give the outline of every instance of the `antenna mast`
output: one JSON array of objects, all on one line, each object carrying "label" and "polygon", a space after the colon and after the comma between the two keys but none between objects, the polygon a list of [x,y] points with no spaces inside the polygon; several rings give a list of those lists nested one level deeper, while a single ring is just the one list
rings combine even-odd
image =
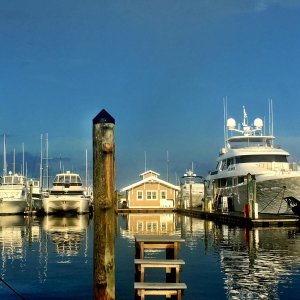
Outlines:
[{"label": "antenna mast", "polygon": [[228,137],[228,129],[226,124],[227,124],[228,113],[227,112],[227,96],[223,98],[223,103],[224,117],[223,115],[224,119],[224,146],[226,149]]}]

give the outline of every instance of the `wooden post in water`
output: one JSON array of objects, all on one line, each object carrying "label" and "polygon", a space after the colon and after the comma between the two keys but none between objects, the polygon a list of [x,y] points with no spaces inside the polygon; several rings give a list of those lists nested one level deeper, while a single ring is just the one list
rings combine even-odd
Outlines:
[{"label": "wooden post in water", "polygon": [[114,118],[103,109],[93,120],[93,184],[94,206],[94,299],[101,300],[115,300],[115,225],[115,209],[114,205],[115,195],[115,155],[114,128],[115,122]]}]

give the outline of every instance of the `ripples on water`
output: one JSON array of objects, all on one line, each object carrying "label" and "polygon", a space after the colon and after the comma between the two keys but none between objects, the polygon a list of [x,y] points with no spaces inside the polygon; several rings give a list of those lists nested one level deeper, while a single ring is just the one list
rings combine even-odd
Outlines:
[{"label": "ripples on water", "polygon": [[[249,230],[217,224],[210,221],[170,214],[131,214],[118,216],[117,228],[118,228],[115,246],[116,299],[134,300],[134,256],[135,252],[134,235],[138,233],[149,234],[169,234],[182,236],[186,241],[181,247],[179,255],[185,262],[181,274],[181,281],[186,283],[188,287],[182,299],[299,299],[300,287],[300,236],[298,228],[268,228]],[[42,218],[27,219],[21,216],[0,216],[0,277],[26,299],[93,299],[93,220],[87,216],[59,217],[49,216]],[[19,299],[14,292],[0,281],[0,299]],[[146,281],[164,280],[164,273],[157,269],[146,271]],[[164,251],[152,251],[147,253],[147,257],[164,257]],[[161,299],[156,296],[149,299]]]}]

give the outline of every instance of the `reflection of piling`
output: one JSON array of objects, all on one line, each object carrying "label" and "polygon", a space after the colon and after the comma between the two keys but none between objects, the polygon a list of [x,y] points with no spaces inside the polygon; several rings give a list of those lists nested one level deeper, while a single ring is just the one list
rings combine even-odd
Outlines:
[{"label": "reflection of piling", "polygon": [[30,183],[30,187],[29,200],[29,213],[32,214],[32,201],[33,187],[32,183]]},{"label": "reflection of piling", "polygon": [[114,241],[114,222],[115,216],[114,212],[115,178],[115,155],[114,132],[115,119],[103,109],[93,120],[93,175],[94,215],[94,299],[103,299],[108,300],[115,299],[115,264]]}]

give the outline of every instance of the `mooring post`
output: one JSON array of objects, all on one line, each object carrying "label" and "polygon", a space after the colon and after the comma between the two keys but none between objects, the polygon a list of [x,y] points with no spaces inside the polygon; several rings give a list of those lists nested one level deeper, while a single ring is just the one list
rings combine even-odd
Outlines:
[{"label": "mooring post", "polygon": [[250,173],[248,173],[247,176],[247,201],[248,205],[247,208],[248,216],[251,220],[253,217],[253,195],[254,193],[253,188],[253,184],[252,177]]},{"label": "mooring post", "polygon": [[93,185],[94,207],[94,299],[104,300],[111,300],[115,299],[115,219],[115,209],[114,205],[115,199],[115,154],[114,131],[115,121],[113,117],[103,109],[93,120]]}]

